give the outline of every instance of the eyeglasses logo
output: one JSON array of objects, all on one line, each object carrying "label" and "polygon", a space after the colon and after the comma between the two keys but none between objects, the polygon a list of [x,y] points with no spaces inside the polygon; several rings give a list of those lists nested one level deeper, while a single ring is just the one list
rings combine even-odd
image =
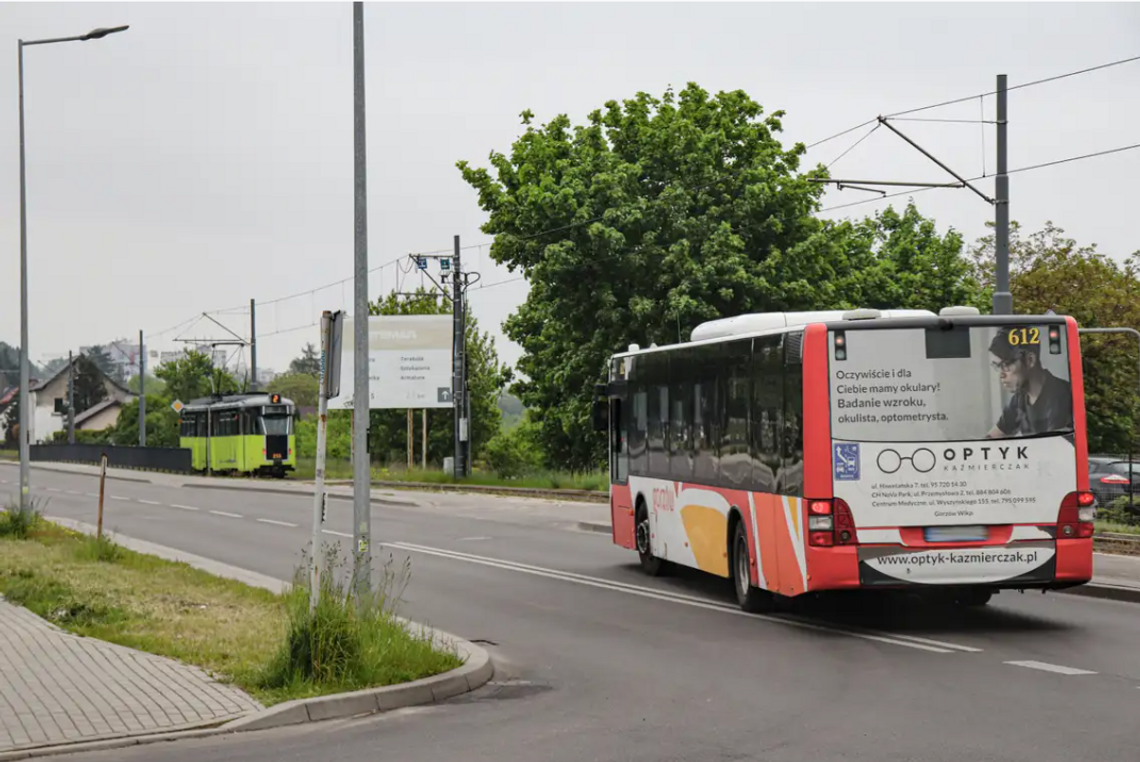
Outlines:
[{"label": "eyeglasses logo", "polygon": [[936,457],[933,451],[927,448],[920,448],[916,450],[909,456],[903,456],[897,450],[887,448],[881,451],[878,456],[876,462],[880,472],[887,474],[893,474],[899,471],[904,461],[909,462],[911,467],[918,473],[927,473],[934,469],[936,462]]}]

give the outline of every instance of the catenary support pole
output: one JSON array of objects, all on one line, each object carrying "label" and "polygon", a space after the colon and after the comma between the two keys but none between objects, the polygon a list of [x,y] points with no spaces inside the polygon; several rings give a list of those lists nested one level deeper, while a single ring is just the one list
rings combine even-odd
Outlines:
[{"label": "catenary support pole", "polygon": [[995,265],[996,273],[992,312],[996,315],[1006,315],[1013,314],[1012,295],[1010,291],[1009,256],[1010,211],[1009,206],[1009,183],[1007,159],[1007,76],[1002,74],[997,76],[996,96],[997,100],[997,174],[995,180]]},{"label": "catenary support pole", "polygon": [[144,333],[141,329],[139,332],[139,402],[138,411],[139,433],[139,447],[146,447],[146,394],[145,390],[146,372],[146,353],[144,339]]},{"label": "catenary support pole", "polygon": [[354,587],[360,601],[369,595],[371,588],[371,486],[369,456],[367,449],[370,405],[369,381],[368,280],[366,151],[364,26],[363,2],[353,2],[354,131],[354,163],[355,219],[353,324],[354,328],[353,431],[353,483]]},{"label": "catenary support pole", "polygon": [[250,298],[250,305],[250,392],[258,391],[257,345],[256,340],[256,308],[255,299]]},{"label": "catenary support pole", "polygon": [[460,236],[456,235],[454,239],[453,268],[453,291],[452,295],[453,311],[453,379],[452,398],[454,413],[454,440],[455,444],[454,475],[458,477],[465,476],[467,472],[465,460],[465,442],[466,435],[464,414],[465,410],[463,389],[464,383],[464,359],[463,303],[464,295],[461,256]]}]

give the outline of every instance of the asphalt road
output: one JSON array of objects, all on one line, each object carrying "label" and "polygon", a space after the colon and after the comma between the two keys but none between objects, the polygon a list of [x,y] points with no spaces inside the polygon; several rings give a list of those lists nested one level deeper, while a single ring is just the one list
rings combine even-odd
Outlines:
[{"label": "asphalt road", "polygon": [[[401,613],[471,639],[486,640],[498,667],[492,685],[451,703],[356,720],[79,755],[84,762],[359,760],[498,762],[515,761],[763,760],[767,762],[1022,760],[1036,762],[1137,759],[1135,721],[1140,684],[1140,606],[1073,596],[1005,593],[980,612],[942,609],[910,603],[860,599],[791,616],[759,617],[739,613],[727,584],[692,574],[652,580],[639,573],[634,555],[612,546],[606,536],[575,531],[576,508],[481,496],[401,495],[398,504],[373,505],[376,564],[389,555],[397,567],[410,556],[412,572]],[[105,525],[117,531],[280,578],[289,578],[308,540],[312,498],[221,490],[187,489],[109,481]],[[46,513],[94,522],[96,482],[92,477],[34,470],[36,492],[50,499]],[[351,531],[351,504],[330,500],[327,540],[345,542]],[[0,490],[11,490],[17,471],[0,468]]]}]

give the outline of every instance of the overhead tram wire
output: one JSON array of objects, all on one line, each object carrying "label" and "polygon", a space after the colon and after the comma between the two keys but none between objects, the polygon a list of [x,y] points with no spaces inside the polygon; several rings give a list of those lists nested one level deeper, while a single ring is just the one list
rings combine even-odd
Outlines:
[{"label": "overhead tram wire", "polygon": [[[1090,159],[1137,149],[1140,149],[1140,143],[1079,155],[1009,170],[1007,174],[1023,173],[1083,160]],[[827,207],[819,210],[821,213],[871,203],[880,202],[885,200],[902,196],[911,195],[937,189],[933,187],[928,187],[892,193],[878,198],[864,199],[857,201]],[[970,182],[984,179],[988,179],[983,175],[967,179]]]},{"label": "overhead tram wire", "polygon": [[[1040,85],[1079,75],[1101,70],[1133,62],[1140,61],[1140,55],[1130,57],[1058,75],[1019,84],[1006,88],[1008,92]],[[997,94],[997,90],[993,90],[928,105],[887,114],[886,118],[891,119],[970,101],[976,98],[982,98]],[[809,150],[860,129],[877,121],[877,117],[810,144],[805,148]]]}]

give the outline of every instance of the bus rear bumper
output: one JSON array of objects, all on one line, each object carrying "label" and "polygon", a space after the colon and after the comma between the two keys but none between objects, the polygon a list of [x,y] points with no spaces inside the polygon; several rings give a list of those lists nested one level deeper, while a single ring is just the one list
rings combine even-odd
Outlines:
[{"label": "bus rear bumper", "polygon": [[1061,539],[1039,542],[1017,542],[999,546],[975,546],[910,548],[896,545],[864,545],[847,547],[807,548],[808,592],[884,588],[985,587],[996,589],[1062,589],[1088,583],[1092,577],[1092,539]]}]

